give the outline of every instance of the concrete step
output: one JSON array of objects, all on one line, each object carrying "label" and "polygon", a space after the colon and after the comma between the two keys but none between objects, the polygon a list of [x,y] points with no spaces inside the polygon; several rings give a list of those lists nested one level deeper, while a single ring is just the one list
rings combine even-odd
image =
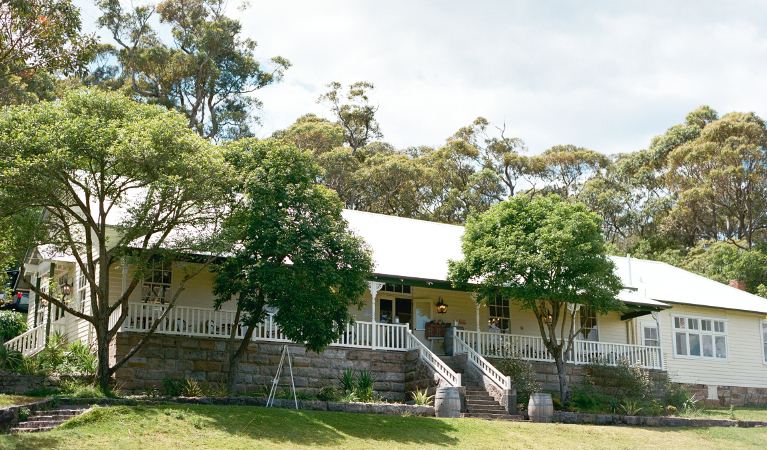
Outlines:
[{"label": "concrete step", "polygon": [[49,431],[53,429],[55,427],[51,426],[45,426],[47,427],[27,428],[22,428],[14,427],[16,428],[11,428],[10,432],[13,433],[27,433],[36,432]]}]

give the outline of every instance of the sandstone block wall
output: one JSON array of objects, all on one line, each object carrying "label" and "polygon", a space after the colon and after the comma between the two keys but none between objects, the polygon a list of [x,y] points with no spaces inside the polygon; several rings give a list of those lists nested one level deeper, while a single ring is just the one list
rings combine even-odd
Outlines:
[{"label": "sandstone block wall", "polygon": [[[401,352],[332,347],[319,354],[306,351],[303,346],[290,345],[295,386],[297,390],[313,394],[326,386],[338,387],[338,380],[343,370],[350,367],[356,370],[370,370],[376,381],[373,389],[383,398],[394,401],[404,401],[411,391],[421,386],[427,387],[433,384],[429,372],[419,360],[417,350]],[[220,383],[226,380],[228,366],[225,340],[212,338],[165,336],[158,335],[153,337],[122,367],[115,374],[118,388],[127,395],[140,395],[151,389],[161,390],[163,378],[191,378],[203,383]],[[240,364],[236,383],[238,394],[249,394],[267,391],[276,373],[282,352],[282,343],[251,343]],[[132,333],[119,333],[112,345],[110,357],[114,360],[123,356],[140,340],[140,335]],[[287,364],[279,385],[290,386],[290,381]]]},{"label": "sandstone block wall", "polygon": [[94,382],[95,378],[91,376],[79,376],[52,374],[44,375],[25,375],[12,372],[0,371],[0,393],[7,394],[25,394],[34,391],[39,391],[43,390],[52,391],[58,390],[62,381],[69,380],[82,380],[88,383]]},{"label": "sandstone block wall", "polygon": [[742,387],[730,386],[717,386],[717,392],[718,400],[708,399],[709,393],[708,385],[698,384],[689,385],[691,393],[695,395],[697,399],[704,400],[710,404],[724,406],[758,406],[763,407],[767,406],[767,388]]}]

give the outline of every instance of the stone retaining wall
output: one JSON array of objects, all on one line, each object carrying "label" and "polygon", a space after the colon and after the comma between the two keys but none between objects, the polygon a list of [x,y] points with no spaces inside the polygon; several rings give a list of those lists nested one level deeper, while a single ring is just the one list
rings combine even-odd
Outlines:
[{"label": "stone retaining wall", "polygon": [[767,422],[761,421],[728,420],[724,419],[691,418],[675,417],[634,416],[599,414],[592,414],[554,411],[553,421],[562,423],[575,424],[618,425],[627,425],[653,427],[737,427],[747,428],[767,426]]},{"label": "stone retaining wall", "polygon": [[20,374],[12,372],[0,371],[0,393],[7,394],[25,394],[34,391],[56,391],[60,386],[62,381],[69,380],[83,380],[90,384],[96,379],[91,376],[80,376],[52,374],[44,375],[30,375]]},{"label": "stone retaining wall", "polygon": [[[337,347],[329,348],[320,354],[306,351],[303,346],[290,345],[295,385],[297,390],[314,394],[325,386],[338,387],[338,379],[344,369],[351,367],[356,370],[370,370],[376,380],[374,390],[383,398],[394,401],[403,401],[416,388],[430,387],[435,384],[433,374],[419,359],[417,350],[405,351],[378,351]],[[163,378],[191,378],[203,383],[220,383],[226,380],[227,362],[226,343],[224,339],[156,335],[150,338],[144,346],[122,367],[115,373],[117,386],[126,395],[144,394],[148,390],[161,389]],[[241,361],[236,382],[238,394],[248,394],[262,392],[268,388],[277,370],[282,350],[282,343],[251,343]],[[118,333],[110,349],[110,358],[114,360],[126,354],[142,337],[135,333]],[[286,367],[280,384],[290,386],[290,380]]]},{"label": "stone retaining wall", "polygon": [[24,407],[28,408],[31,413],[40,410],[47,409],[53,406],[53,399],[47,399],[40,401],[26,404],[0,408],[0,431],[7,432],[19,422],[20,418],[20,408]]}]

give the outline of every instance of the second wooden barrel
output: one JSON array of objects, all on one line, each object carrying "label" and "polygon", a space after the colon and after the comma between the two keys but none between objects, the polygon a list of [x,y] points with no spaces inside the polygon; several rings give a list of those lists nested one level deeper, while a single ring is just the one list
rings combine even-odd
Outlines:
[{"label": "second wooden barrel", "polygon": [[530,395],[528,407],[528,414],[531,421],[539,423],[551,423],[553,416],[553,406],[551,394],[543,393],[534,393]]},{"label": "second wooden barrel", "polygon": [[454,387],[439,387],[436,391],[434,402],[435,408],[435,413],[436,417],[445,418],[459,418],[461,411],[461,403],[458,388]]}]

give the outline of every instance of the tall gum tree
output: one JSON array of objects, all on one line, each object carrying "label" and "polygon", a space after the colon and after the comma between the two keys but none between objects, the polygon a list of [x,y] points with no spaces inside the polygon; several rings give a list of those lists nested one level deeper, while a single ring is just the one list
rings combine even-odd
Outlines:
[{"label": "tall gum tree", "polygon": [[462,240],[464,259],[460,261],[450,261],[448,277],[456,287],[477,292],[479,302],[502,295],[524,310],[531,310],[534,314],[546,348],[554,359],[558,371],[561,400],[569,401],[570,393],[566,370],[567,358],[573,348],[575,338],[582,331],[583,325],[576,322],[579,307],[585,307],[599,314],[621,310],[623,304],[615,298],[621,288],[621,281],[614,272],[614,265],[607,255],[599,218],[582,204],[564,201],[556,195],[531,197],[520,195],[494,206],[485,213],[469,217]]},{"label": "tall gum tree", "polygon": [[[43,210],[45,232],[36,244],[45,244],[72,256],[90,288],[90,313],[84,313],[62,298],[30,286],[36,294],[72,315],[91,323],[95,330],[99,362],[98,377],[100,385],[106,390],[110,376],[133,355],[164,318],[160,319],[127,355],[113,365],[109,364],[108,345],[128,316],[128,300],[154,261],[165,252],[215,253],[214,230],[225,213],[233,176],[219,149],[189,130],[182,116],[160,107],[140,104],[120,95],[80,90],[54,103],[42,102],[30,107],[11,107],[0,111],[0,217],[14,217],[32,210]],[[126,290],[117,298],[110,294],[109,271],[119,264],[131,266]],[[209,256],[185,273],[166,309],[170,311],[188,279],[201,271],[211,261]],[[119,320],[110,328],[110,315],[119,311]]]}]

